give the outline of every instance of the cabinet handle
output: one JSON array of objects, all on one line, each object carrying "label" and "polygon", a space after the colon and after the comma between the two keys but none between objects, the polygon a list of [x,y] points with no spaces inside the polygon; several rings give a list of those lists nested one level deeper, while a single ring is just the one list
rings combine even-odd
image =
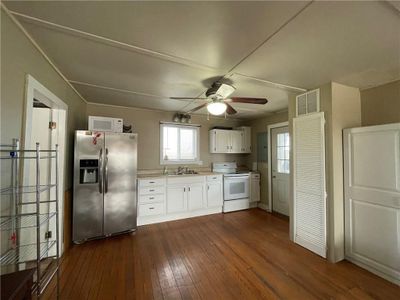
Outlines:
[{"label": "cabinet handle", "polygon": [[153,181],[148,182],[151,184],[156,183]]},{"label": "cabinet handle", "polygon": [[189,193],[190,191],[190,186],[188,189]]},{"label": "cabinet handle", "polygon": [[208,184],[208,187],[207,185],[209,191],[210,187]]},{"label": "cabinet handle", "polygon": [[154,192],[154,189],[151,189],[148,191],[153,192]]},{"label": "cabinet handle", "polygon": [[149,207],[150,211],[151,210],[155,209],[155,207]]},{"label": "cabinet handle", "polygon": [[150,200],[154,199],[154,197],[149,197]]},{"label": "cabinet handle", "polygon": [[186,188],[184,188],[184,193],[186,190]]}]

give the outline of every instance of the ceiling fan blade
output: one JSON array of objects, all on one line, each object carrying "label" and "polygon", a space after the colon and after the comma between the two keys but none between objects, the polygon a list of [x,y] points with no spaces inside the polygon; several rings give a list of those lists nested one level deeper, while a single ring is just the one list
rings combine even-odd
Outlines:
[{"label": "ceiling fan blade", "polygon": [[242,103],[259,104],[265,104],[269,101],[265,98],[257,98],[239,97],[231,97],[231,102]]},{"label": "ceiling fan blade", "polygon": [[224,103],[228,106],[227,107],[226,113],[230,115],[236,114],[237,112],[230,104],[226,103]]},{"label": "ceiling fan blade", "polygon": [[194,112],[206,106],[207,106],[208,103],[205,103],[201,105],[194,108],[187,112],[189,114]]},{"label": "ceiling fan blade", "polygon": [[207,98],[191,97],[169,97],[171,99],[180,100],[184,99],[182,100],[206,100]]}]

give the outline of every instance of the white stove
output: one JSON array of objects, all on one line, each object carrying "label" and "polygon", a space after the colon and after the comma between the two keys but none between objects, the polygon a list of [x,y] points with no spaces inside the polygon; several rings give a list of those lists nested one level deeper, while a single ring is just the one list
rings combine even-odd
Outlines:
[{"label": "white stove", "polygon": [[224,199],[223,212],[228,212],[246,209],[250,207],[250,172],[237,171],[237,166],[236,162],[227,162],[223,163],[213,163],[213,172],[223,173],[224,193]]}]

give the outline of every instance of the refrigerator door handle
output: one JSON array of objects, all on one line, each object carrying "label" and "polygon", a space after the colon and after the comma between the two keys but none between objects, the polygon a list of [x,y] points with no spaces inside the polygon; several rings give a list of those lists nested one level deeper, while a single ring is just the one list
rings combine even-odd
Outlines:
[{"label": "refrigerator door handle", "polygon": [[106,194],[108,191],[108,148],[106,148],[105,153],[105,159],[104,176],[105,176],[104,180],[105,184],[105,188],[104,189]]},{"label": "refrigerator door handle", "polygon": [[99,156],[99,170],[98,174],[99,178],[99,193],[103,193],[103,180],[102,171],[103,157],[102,159],[103,155],[103,151],[104,150],[100,149]]}]

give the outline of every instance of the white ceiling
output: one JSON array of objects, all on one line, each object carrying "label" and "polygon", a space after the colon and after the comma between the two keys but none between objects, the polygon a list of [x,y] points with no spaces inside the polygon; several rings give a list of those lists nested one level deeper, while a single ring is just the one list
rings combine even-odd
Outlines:
[{"label": "white ceiling", "polygon": [[233,96],[266,97],[270,102],[265,105],[233,104],[238,113],[237,117],[252,118],[287,108],[288,96],[301,90],[274,84],[270,82],[306,89],[310,89],[330,81],[334,81],[356,87],[365,88],[400,79],[400,12],[392,5],[382,2],[258,2],[158,2],[72,1],[54,2],[30,1],[7,1],[6,5],[14,14],[51,59],[84,97],[89,102],[175,111],[187,111],[200,104],[199,100],[193,101],[170,100],[170,96],[200,97],[213,81],[222,76],[229,77],[237,89]]}]

